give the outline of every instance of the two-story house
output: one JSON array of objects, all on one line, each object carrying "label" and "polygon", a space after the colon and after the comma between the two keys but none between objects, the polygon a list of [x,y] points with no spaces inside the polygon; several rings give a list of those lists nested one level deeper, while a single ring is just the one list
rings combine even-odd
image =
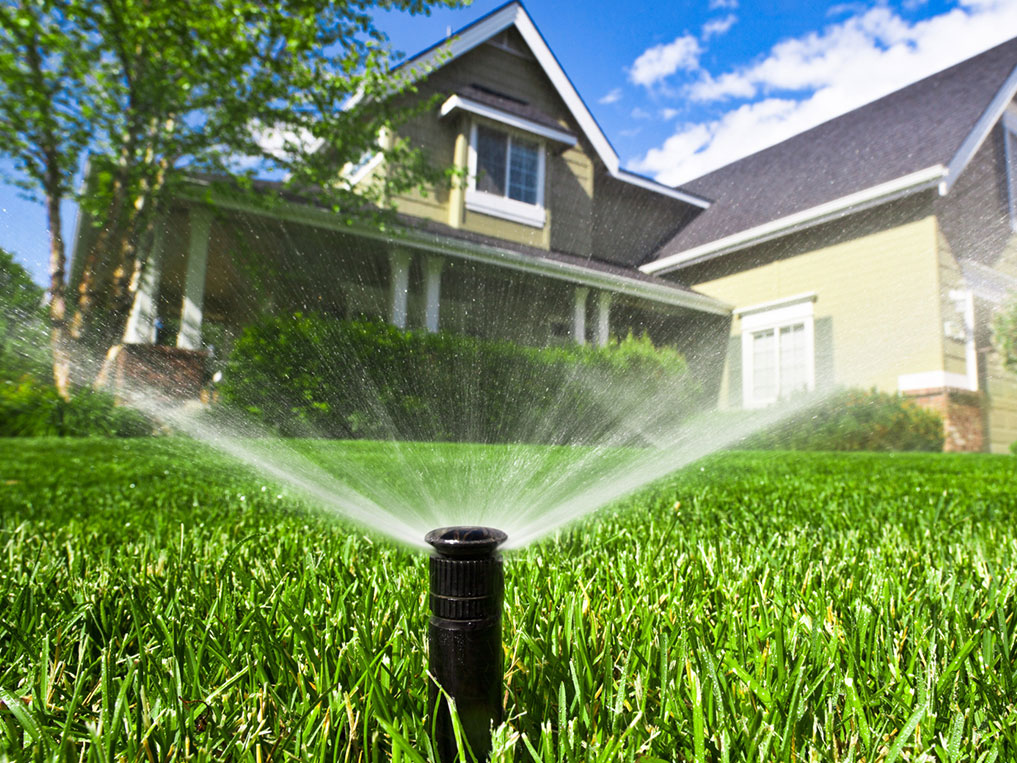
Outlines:
[{"label": "two-story house", "polygon": [[[801,391],[863,386],[901,392],[944,415],[948,449],[1004,451],[1017,437],[1017,378],[1002,368],[989,340],[992,312],[1017,285],[1017,39],[675,189],[621,169],[618,157],[522,6],[512,1],[405,63],[419,74],[418,97],[434,98],[436,106],[401,129],[402,136],[427,150],[436,166],[456,166],[463,181],[394,199],[401,225],[391,229],[352,228],[329,211],[293,199],[264,210],[222,194],[182,198],[164,219],[129,320],[122,356],[151,362],[154,342],[171,338],[174,370],[200,368],[201,354],[265,311],[318,310],[345,317],[373,317],[403,327],[457,332],[540,345],[571,341],[605,344],[609,336],[643,332],[684,352],[706,391],[726,407],[761,407]],[[346,171],[365,184],[387,169],[378,157]]]}]

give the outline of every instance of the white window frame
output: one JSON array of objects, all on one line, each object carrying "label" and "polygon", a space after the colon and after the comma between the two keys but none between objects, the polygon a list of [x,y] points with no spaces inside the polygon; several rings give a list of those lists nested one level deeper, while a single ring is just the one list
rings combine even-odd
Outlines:
[{"label": "white window frame", "polygon": [[[465,205],[468,210],[497,217],[541,229],[546,224],[546,211],[544,204],[546,177],[546,151],[545,142],[535,135],[515,133],[501,125],[484,123],[485,127],[506,135],[510,144],[506,154],[506,196],[478,190],[476,184],[478,162],[477,149],[477,133],[478,121],[471,122],[468,161],[468,183],[465,196]],[[516,136],[529,142],[534,142],[538,144],[537,193],[536,203],[532,204],[509,198],[507,194],[509,184],[511,155],[511,140]]]},{"label": "white window frame", "polygon": [[1003,114],[1004,158],[1008,192],[1008,201],[1011,231],[1017,232],[1017,106],[1011,103]]},{"label": "white window frame", "polygon": [[[806,293],[787,298],[736,309],[735,314],[741,320],[742,352],[742,377],[743,405],[747,408],[760,408],[777,402],[780,398],[780,329],[803,323],[806,354],[806,390],[811,391],[815,389],[815,344],[814,313],[815,293]],[[757,399],[754,395],[753,338],[757,333],[773,330],[775,336],[774,351],[776,355],[777,393],[773,398]]]}]

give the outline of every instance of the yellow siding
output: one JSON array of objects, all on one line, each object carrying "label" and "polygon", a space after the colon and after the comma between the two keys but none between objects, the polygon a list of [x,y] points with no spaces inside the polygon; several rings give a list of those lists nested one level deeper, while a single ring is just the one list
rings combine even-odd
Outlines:
[{"label": "yellow siding", "polygon": [[[889,229],[861,230],[857,236],[843,229],[858,222],[838,223],[841,242],[789,255],[782,252],[794,251],[787,239],[754,249],[755,261],[764,264],[693,284],[696,289],[740,308],[809,292],[816,293],[815,322],[829,321],[832,332],[832,379],[817,379],[817,385],[852,386],[897,391],[898,375],[943,370],[943,356],[935,218],[926,215]],[[732,337],[741,336],[740,319],[732,321]],[[728,400],[725,388],[720,400]],[[725,371],[725,386],[730,373]]]}]

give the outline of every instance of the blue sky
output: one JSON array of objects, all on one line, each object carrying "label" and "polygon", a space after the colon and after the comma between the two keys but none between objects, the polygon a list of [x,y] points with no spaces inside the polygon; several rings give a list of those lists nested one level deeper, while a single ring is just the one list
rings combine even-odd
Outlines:
[{"label": "blue sky", "polygon": [[[678,184],[858,106],[1017,35],[1017,0],[895,0],[883,2],[814,3],[807,0],[716,0],[620,3],[615,0],[530,0],[524,5],[627,167],[670,184]],[[0,185],[0,246],[14,253],[41,284],[47,279],[48,239],[42,206],[22,201],[13,187]],[[395,50],[412,55],[502,4],[501,0],[477,0],[468,8],[415,18],[386,12],[378,17]],[[75,209],[67,204],[65,234],[71,242]]]}]

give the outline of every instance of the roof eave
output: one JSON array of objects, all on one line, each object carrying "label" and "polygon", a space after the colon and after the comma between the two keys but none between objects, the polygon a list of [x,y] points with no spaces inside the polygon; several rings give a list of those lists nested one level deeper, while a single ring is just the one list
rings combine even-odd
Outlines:
[{"label": "roof eave", "polygon": [[927,168],[802,211],[642,265],[639,269],[646,274],[660,275],[697,264],[834,220],[923,191],[939,187],[949,173],[941,164]]}]

